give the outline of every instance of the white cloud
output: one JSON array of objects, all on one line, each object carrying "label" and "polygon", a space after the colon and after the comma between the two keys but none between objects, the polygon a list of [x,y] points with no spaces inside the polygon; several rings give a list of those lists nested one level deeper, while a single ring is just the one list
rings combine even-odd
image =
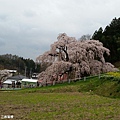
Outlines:
[{"label": "white cloud", "polygon": [[14,54],[22,56],[26,58],[30,58],[34,59],[40,54],[41,54],[50,48],[50,43],[51,45],[56,39],[59,33],[65,32],[66,33],[70,36],[77,37],[75,38],[79,38],[84,34],[91,34],[100,27],[104,27],[109,24],[114,17],[119,17],[120,6],[119,8],[120,1],[118,0],[103,0],[99,1],[95,0],[58,0],[5,0],[0,0],[0,54],[11,53],[9,54]]}]

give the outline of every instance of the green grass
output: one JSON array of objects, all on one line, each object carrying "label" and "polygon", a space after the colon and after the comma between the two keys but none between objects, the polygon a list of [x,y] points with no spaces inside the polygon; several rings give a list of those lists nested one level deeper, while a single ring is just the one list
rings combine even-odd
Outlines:
[{"label": "green grass", "polygon": [[88,79],[85,81],[81,80],[83,81],[71,82],[70,84],[66,83],[60,84],[56,84],[55,86],[51,86],[38,88],[25,89],[12,91],[0,91],[0,115],[14,115],[14,116],[13,120],[119,120],[120,118],[120,98],[119,100],[120,94],[119,96],[120,88],[120,84],[116,81],[111,80],[107,79],[104,77],[100,79],[99,80],[97,76],[93,78]]},{"label": "green grass", "polygon": [[120,86],[119,79],[115,79],[110,77],[111,78],[107,77],[101,77],[101,79],[97,78],[99,77],[93,77],[95,78],[90,78],[86,80],[87,81],[82,80],[75,82],[71,82],[70,84],[68,83],[56,84],[55,86],[51,86],[39,88],[25,89],[24,89],[19,92],[27,93],[25,92],[32,93],[36,93],[34,92],[43,93],[59,93],[64,92],[62,93],[71,92],[90,92],[91,90],[91,93],[96,94],[102,96],[110,97],[115,98],[120,98]]},{"label": "green grass", "polygon": [[0,95],[1,96],[0,103],[1,103],[0,106],[1,115],[14,115],[14,119],[16,120],[20,119],[18,120],[89,120],[106,120],[104,119],[112,120],[116,119],[114,120],[120,119],[120,99],[114,99],[100,96],[96,95],[92,95],[91,93],[85,92],[82,93],[78,92],[55,93],[38,93],[40,92],[31,93],[25,92],[27,93],[20,92],[16,92],[10,91],[12,92],[1,92]]}]

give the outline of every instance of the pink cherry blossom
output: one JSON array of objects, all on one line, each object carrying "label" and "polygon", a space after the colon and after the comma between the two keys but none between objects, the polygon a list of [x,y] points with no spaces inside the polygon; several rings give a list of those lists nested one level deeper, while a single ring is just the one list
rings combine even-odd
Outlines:
[{"label": "pink cherry blossom", "polygon": [[68,37],[66,33],[62,33],[57,37],[57,41],[52,44],[51,44],[50,48],[51,47],[49,51],[45,52],[44,54],[37,57],[36,60],[37,63],[52,63],[52,65],[50,66],[44,71],[39,74],[39,79],[43,80],[44,81],[49,81],[54,77],[52,76],[56,76],[56,78],[54,79],[58,80],[59,74],[69,73],[70,74],[74,73],[75,78],[77,76],[82,77],[88,75],[95,75],[101,73],[107,72],[109,71],[113,71],[117,70],[112,64],[105,61],[104,57],[104,53],[107,53],[105,54],[110,55],[110,53],[109,49],[105,48],[101,42],[98,41],[100,40],[85,40],[79,41],[74,38],[76,37]]}]

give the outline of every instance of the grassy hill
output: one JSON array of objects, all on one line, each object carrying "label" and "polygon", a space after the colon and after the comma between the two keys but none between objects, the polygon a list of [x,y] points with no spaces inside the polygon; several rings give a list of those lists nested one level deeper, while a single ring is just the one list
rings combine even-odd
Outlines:
[{"label": "grassy hill", "polygon": [[50,86],[38,88],[32,88],[19,90],[7,91],[0,91],[0,98],[1,96],[0,103],[0,116],[3,117],[6,115],[12,115],[14,116],[14,120],[63,120],[119,120],[120,118],[120,88],[120,84],[119,73],[108,73],[100,78],[96,77],[87,78],[85,81],[81,80],[74,82],[69,83],[57,84],[54,86]]}]

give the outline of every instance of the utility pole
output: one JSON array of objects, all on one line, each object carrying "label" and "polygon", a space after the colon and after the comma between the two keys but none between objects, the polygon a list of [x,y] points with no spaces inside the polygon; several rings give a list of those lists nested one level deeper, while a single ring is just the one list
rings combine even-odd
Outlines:
[{"label": "utility pole", "polygon": [[32,76],[32,68],[30,68],[30,79]]},{"label": "utility pole", "polygon": [[26,73],[27,67],[25,65],[25,76],[26,78]]}]

